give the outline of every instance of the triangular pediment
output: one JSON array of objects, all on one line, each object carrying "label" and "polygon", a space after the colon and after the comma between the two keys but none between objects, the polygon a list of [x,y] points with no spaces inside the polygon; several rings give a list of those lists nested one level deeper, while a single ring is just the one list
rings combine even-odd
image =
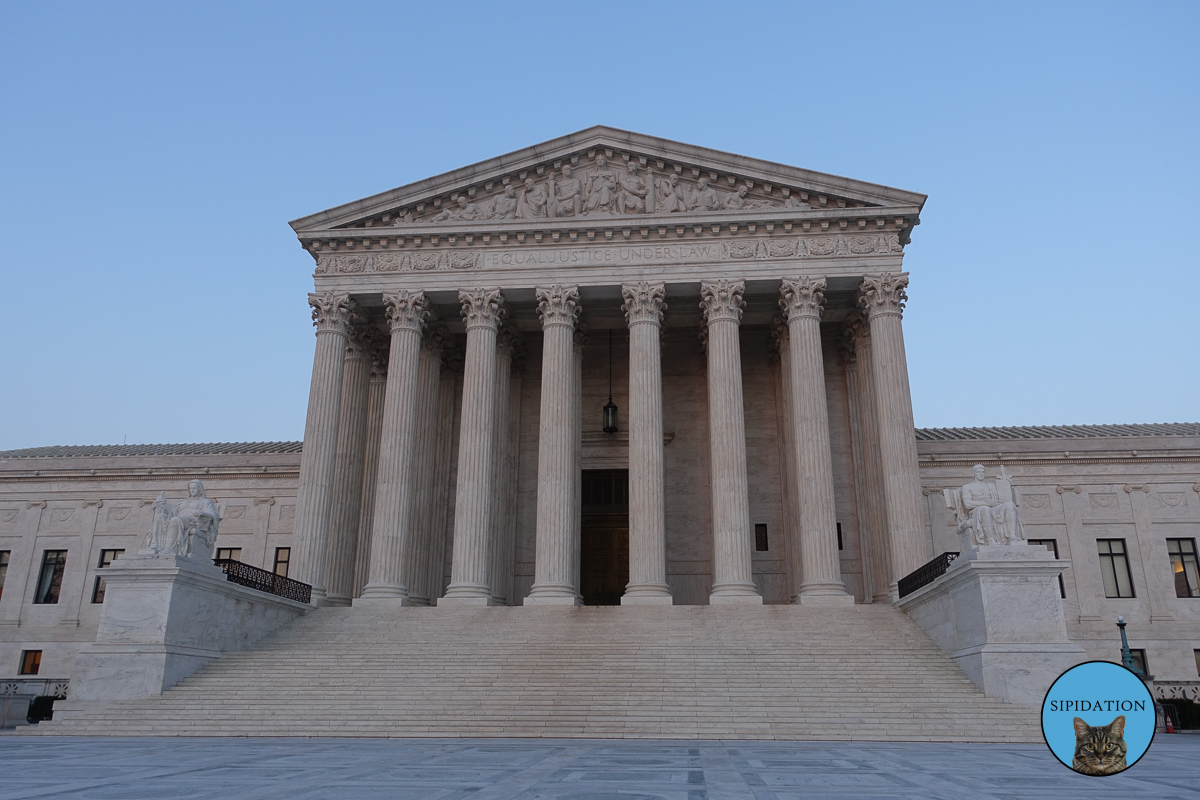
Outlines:
[{"label": "triangular pediment", "polygon": [[345,229],[382,228],[405,233],[467,231],[500,225],[552,227],[608,222],[621,225],[777,216],[863,208],[906,212],[914,218],[926,200],[925,195],[602,126],[588,129],[292,221],[291,226],[303,239]]}]

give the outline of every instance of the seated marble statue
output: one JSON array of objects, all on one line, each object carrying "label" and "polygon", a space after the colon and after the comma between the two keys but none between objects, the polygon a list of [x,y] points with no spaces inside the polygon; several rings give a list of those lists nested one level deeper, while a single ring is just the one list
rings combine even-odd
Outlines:
[{"label": "seated marble statue", "polygon": [[961,537],[970,536],[963,545],[1004,545],[1025,543],[1024,526],[1018,515],[1016,499],[1012,490],[1012,477],[1001,467],[998,481],[986,481],[986,471],[984,465],[976,464],[973,469],[974,480],[957,490],[947,490],[945,494],[947,506],[955,510],[958,524],[958,531]]},{"label": "seated marble statue", "polygon": [[165,493],[161,493],[152,505],[154,512],[153,522],[141,553],[159,555],[177,555],[192,559],[194,553],[209,561],[212,556],[212,549],[216,542],[221,515],[218,505],[206,497],[203,485],[199,480],[191,480],[188,485],[188,497],[173,504],[166,500]]}]

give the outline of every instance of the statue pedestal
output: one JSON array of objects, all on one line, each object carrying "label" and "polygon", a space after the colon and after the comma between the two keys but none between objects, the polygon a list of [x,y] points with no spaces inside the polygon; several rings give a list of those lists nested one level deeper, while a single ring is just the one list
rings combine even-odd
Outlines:
[{"label": "statue pedestal", "polygon": [[1087,659],[1084,651],[1068,639],[1057,577],[1070,564],[1044,549],[1025,545],[977,546],[962,553],[938,580],[902,599],[896,604],[921,626],[987,696],[1015,704],[1040,705],[1052,682],[1066,669]]},{"label": "statue pedestal", "polygon": [[135,699],[159,694],[223,653],[241,649],[305,612],[310,606],[229,582],[222,570],[205,557],[187,558],[176,555],[125,554],[103,572],[106,583],[105,599],[95,642],[79,651],[71,679],[71,700],[57,706],[67,711],[77,702]]}]

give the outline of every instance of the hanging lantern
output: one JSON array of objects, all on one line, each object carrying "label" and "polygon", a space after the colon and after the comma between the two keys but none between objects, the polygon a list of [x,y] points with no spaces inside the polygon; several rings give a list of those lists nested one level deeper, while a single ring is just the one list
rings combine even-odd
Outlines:
[{"label": "hanging lantern", "polygon": [[609,392],[608,401],[603,408],[603,432],[610,434],[617,432],[617,414],[618,410],[612,399],[612,331],[610,328],[609,333],[609,352],[608,356],[609,378]]}]

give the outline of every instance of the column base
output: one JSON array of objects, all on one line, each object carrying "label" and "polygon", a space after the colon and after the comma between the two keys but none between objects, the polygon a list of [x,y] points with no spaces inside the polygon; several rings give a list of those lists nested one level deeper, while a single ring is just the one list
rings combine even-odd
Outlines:
[{"label": "column base", "polygon": [[674,603],[672,595],[668,593],[649,592],[633,594],[626,592],[620,599],[621,606],[639,605],[672,606]]},{"label": "column base", "polygon": [[328,595],[325,600],[329,606],[336,607],[348,607],[352,605],[352,601],[350,597],[339,595]]},{"label": "column base", "polygon": [[802,592],[793,602],[798,605],[807,606],[823,606],[838,607],[853,606],[855,603],[854,596],[847,594],[820,594]]},{"label": "column base", "polygon": [[472,607],[491,607],[495,605],[492,599],[489,595],[468,595],[452,596],[448,595],[437,599],[437,607],[465,606]]},{"label": "column base", "polygon": [[763,601],[754,582],[725,582],[713,584],[709,600],[709,605],[730,604],[746,604],[761,605]]},{"label": "column base", "polygon": [[328,600],[323,588],[315,586],[311,588],[309,604],[314,607],[327,607],[331,605]]},{"label": "column base", "polygon": [[364,589],[360,598],[353,600],[354,606],[365,600],[386,600],[391,601],[408,600],[407,588],[403,585],[391,584],[368,584]]},{"label": "column base", "polygon": [[568,595],[564,594],[531,594],[525,598],[523,606],[548,606],[571,607],[579,607],[583,605],[581,599],[572,594]]},{"label": "column base", "polygon": [[384,596],[367,596],[365,595],[354,599],[351,607],[358,608],[414,607],[421,604],[413,602],[408,596],[396,596],[392,595]]}]

